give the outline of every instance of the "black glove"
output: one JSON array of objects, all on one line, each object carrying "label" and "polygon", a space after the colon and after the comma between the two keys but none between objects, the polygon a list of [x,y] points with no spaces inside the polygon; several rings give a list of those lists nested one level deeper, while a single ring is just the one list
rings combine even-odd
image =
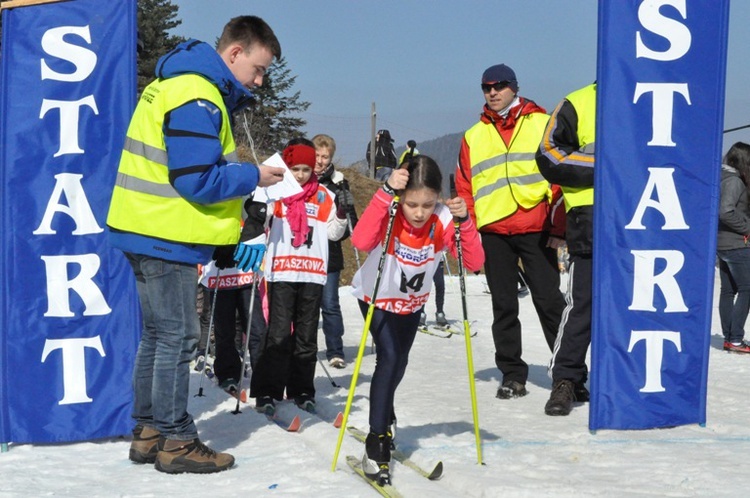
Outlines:
[{"label": "black glove", "polygon": [[343,220],[347,219],[347,209],[345,205],[341,204],[339,204],[336,211],[336,217]]},{"label": "black glove", "polygon": [[232,268],[236,266],[236,264],[233,256],[237,245],[226,245],[224,246],[217,246],[214,251],[213,256],[217,268],[223,270],[223,269]]},{"label": "black glove", "polygon": [[266,232],[264,224],[265,224],[268,205],[265,203],[259,202],[255,202],[250,199],[245,202],[244,208],[247,214],[241,234],[240,241],[248,241]]},{"label": "black glove", "polygon": [[354,199],[352,194],[350,190],[345,186],[339,192],[337,196],[338,204],[346,209],[354,206]]}]

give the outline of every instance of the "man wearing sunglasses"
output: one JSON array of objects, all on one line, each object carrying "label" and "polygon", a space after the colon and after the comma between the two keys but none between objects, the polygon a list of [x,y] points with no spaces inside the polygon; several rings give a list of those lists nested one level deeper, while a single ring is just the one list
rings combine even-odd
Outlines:
[{"label": "man wearing sunglasses", "polygon": [[[488,67],[482,75],[481,86],[485,101],[479,121],[465,133],[461,146],[456,175],[456,190],[465,201],[481,235],[486,258],[485,272],[492,298],[493,316],[492,334],[495,345],[495,363],[504,376],[495,396],[500,399],[510,399],[525,396],[528,366],[521,358],[522,346],[517,284],[519,259],[523,266],[527,283],[548,346],[552,351],[565,302],[559,289],[560,281],[556,249],[563,244],[564,224],[564,209],[556,209],[561,199],[560,188],[551,186],[540,173],[535,162],[535,154],[549,118],[545,110],[532,101],[518,95],[518,82],[514,71],[505,64]],[[551,221],[555,214],[563,218],[554,225]]]}]

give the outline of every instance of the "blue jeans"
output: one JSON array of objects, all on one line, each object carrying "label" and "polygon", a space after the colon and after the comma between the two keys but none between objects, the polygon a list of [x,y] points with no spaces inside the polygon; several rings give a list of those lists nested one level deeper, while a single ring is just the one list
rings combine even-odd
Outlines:
[{"label": "blue jeans", "polygon": [[198,437],[193,418],[188,412],[190,362],[193,357],[200,334],[200,327],[196,309],[198,272],[195,265],[172,262],[138,254],[125,253],[134,271],[143,315],[143,331],[136,358],[133,376],[134,392],[133,416],[138,424],[151,425],[168,439],[191,440]]},{"label": "blue jeans", "polygon": [[386,182],[393,170],[393,168],[389,167],[377,167],[374,174],[375,180],[382,182]]},{"label": "blue jeans", "polygon": [[750,248],[738,248],[729,250],[718,250],[717,254],[719,259],[720,281],[719,314],[723,334],[726,341],[737,343],[744,339],[744,325],[750,310]]},{"label": "blue jeans", "polygon": [[344,358],[343,342],[344,326],[339,301],[339,278],[340,272],[330,272],[327,276],[327,280],[323,290],[321,305],[321,309],[323,325],[323,329],[326,345],[326,358],[330,360],[335,357]]}]

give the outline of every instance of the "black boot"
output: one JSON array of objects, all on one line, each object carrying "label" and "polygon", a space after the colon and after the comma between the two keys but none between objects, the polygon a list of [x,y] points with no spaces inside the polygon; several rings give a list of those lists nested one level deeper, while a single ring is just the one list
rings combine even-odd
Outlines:
[{"label": "black boot", "polygon": [[367,437],[365,443],[366,452],[362,463],[362,467],[366,475],[377,482],[381,485],[390,484],[391,437],[390,433],[384,434],[377,434],[371,431]]},{"label": "black boot", "polygon": [[545,414],[552,416],[566,416],[571,412],[573,403],[576,399],[574,382],[565,379],[554,382],[550,398],[545,406]]}]

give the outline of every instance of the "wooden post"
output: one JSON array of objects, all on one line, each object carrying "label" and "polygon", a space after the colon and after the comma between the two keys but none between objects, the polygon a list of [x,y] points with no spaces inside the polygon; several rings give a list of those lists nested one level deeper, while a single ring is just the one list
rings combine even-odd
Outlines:
[{"label": "wooden post", "polygon": [[30,6],[34,5],[50,3],[54,3],[69,0],[7,0],[5,1],[0,1],[0,10],[9,8]]},{"label": "wooden post", "polygon": [[376,106],[375,102],[372,102],[371,107],[371,130],[370,153],[370,161],[369,168],[371,177],[375,179],[375,164],[376,142]]}]

